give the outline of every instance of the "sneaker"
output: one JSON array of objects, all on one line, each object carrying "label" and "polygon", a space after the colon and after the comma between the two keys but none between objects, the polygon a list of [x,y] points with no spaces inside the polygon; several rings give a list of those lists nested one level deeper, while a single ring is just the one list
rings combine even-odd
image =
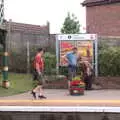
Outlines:
[{"label": "sneaker", "polygon": [[31,93],[33,96],[35,100],[36,98],[36,93],[32,91]]},{"label": "sneaker", "polygon": [[46,97],[42,95],[37,97],[41,98],[39,99],[46,99]]}]

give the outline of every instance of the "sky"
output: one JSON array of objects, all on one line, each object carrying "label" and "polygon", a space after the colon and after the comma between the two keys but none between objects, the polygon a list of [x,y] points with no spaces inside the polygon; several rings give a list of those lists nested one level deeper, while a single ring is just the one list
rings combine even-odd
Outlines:
[{"label": "sky", "polygon": [[81,3],[85,0],[4,0],[5,2],[5,19],[10,20],[8,19],[12,19],[12,21],[17,22],[32,24],[39,25],[46,25],[48,20],[50,23],[50,33],[54,34],[55,33],[60,33],[60,30],[64,21],[65,17],[66,17],[68,12],[75,14],[75,15],[78,19],[80,23],[81,27],[81,31],[84,32],[83,28],[85,28],[86,24],[86,13],[85,8],[79,3]]}]

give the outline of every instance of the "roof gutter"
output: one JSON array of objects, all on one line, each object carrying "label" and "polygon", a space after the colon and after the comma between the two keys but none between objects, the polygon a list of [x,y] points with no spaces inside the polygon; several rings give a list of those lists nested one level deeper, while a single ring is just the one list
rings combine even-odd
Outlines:
[{"label": "roof gutter", "polygon": [[88,7],[95,6],[106,5],[115,3],[120,2],[120,0],[113,0],[115,1],[111,0],[104,0],[106,1],[94,2],[90,2],[86,3],[86,2],[81,3],[82,6],[87,6]]}]

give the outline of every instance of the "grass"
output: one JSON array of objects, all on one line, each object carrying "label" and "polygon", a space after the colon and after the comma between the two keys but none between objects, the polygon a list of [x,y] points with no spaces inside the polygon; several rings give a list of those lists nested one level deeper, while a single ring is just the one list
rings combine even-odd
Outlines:
[{"label": "grass", "polygon": [[[10,83],[10,87],[7,89],[0,86],[0,97],[7,96],[9,96],[22,93],[26,92],[32,89],[33,87],[33,82],[31,78],[33,77],[30,75],[24,74],[10,73],[9,76]],[[2,76],[0,76],[0,81],[2,84]]]}]

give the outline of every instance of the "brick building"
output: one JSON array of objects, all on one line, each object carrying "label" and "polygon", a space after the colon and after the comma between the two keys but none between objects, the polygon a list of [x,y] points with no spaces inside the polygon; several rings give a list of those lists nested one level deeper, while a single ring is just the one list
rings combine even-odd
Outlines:
[{"label": "brick building", "polygon": [[49,29],[49,23],[47,23],[47,24],[43,26],[37,25],[26,24],[22,23],[18,23],[10,21],[8,22],[6,22],[6,26],[8,33],[7,39],[8,43],[8,47],[10,48],[14,48],[18,49],[21,48],[26,47],[26,44],[29,40],[30,45],[38,45],[44,47],[50,46],[49,45],[50,36]]},{"label": "brick building", "polygon": [[97,33],[98,35],[105,36],[120,36],[120,0],[86,0],[81,4],[84,6],[86,6],[86,24],[87,28],[86,28],[88,33]]}]

